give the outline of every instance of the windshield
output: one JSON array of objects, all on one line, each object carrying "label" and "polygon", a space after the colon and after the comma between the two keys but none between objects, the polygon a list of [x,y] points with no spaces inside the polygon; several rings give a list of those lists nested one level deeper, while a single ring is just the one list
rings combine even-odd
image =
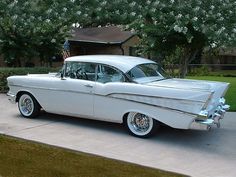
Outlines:
[{"label": "windshield", "polygon": [[163,69],[156,63],[145,63],[147,64],[142,64],[138,65],[133,68],[128,72],[127,73],[128,77],[132,79],[134,82],[141,83],[151,82],[161,80],[166,79],[166,75]]}]

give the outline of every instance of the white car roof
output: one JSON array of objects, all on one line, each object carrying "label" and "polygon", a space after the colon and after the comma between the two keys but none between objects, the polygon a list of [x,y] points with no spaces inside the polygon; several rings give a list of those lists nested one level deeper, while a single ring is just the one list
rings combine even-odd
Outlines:
[{"label": "white car roof", "polygon": [[140,64],[151,63],[155,63],[155,62],[150,60],[139,57],[128,56],[120,55],[84,55],[80,56],[75,56],[65,59],[65,62],[75,61],[76,62],[87,62],[103,64],[109,65],[114,67],[120,70],[125,73],[127,72],[134,67]]}]

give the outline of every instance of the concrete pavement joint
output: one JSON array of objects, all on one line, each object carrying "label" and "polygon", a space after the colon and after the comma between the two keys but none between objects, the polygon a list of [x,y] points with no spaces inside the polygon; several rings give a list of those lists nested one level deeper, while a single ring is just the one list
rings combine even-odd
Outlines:
[{"label": "concrete pavement joint", "polygon": [[41,127],[46,126],[57,122],[59,121],[54,121],[47,123],[35,126],[24,128],[20,130],[14,131],[10,131],[4,133],[8,134],[7,133],[13,134],[26,131],[27,130],[29,130]]}]

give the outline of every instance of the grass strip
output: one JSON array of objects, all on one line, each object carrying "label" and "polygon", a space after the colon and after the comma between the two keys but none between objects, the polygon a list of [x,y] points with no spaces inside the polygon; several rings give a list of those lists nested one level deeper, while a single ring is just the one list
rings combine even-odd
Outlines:
[{"label": "grass strip", "polygon": [[105,158],[84,153],[78,152],[56,147],[23,140],[3,135],[0,135],[0,176],[5,177],[64,177],[103,177],[107,176],[116,177],[153,177],[151,176],[160,177],[179,177],[183,175],[173,173],[151,168],[141,166],[116,160]]}]

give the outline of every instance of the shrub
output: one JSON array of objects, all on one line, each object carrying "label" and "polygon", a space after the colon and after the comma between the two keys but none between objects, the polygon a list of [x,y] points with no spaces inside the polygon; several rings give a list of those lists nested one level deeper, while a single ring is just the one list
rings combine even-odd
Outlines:
[{"label": "shrub", "polygon": [[0,93],[6,93],[8,91],[7,82],[7,77],[15,75],[19,75],[34,74],[43,74],[51,72],[56,72],[60,70],[57,68],[38,67],[36,68],[0,68]]},{"label": "shrub", "polygon": [[208,76],[210,74],[209,69],[207,66],[202,66],[198,68],[192,68],[190,72],[189,71],[188,75],[201,76]]}]

